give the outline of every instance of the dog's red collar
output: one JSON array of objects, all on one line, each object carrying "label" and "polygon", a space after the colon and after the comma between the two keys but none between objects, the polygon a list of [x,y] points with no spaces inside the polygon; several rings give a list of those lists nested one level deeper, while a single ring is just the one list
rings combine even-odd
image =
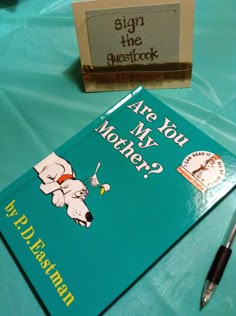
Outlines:
[{"label": "dog's red collar", "polygon": [[65,174],[61,176],[57,181],[57,183],[61,185],[64,181],[70,179],[74,179],[74,176],[70,174]]}]

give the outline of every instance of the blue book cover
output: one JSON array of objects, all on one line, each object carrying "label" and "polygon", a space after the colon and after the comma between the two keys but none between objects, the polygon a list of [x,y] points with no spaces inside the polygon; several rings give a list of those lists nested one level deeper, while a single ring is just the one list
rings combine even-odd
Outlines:
[{"label": "blue book cover", "polygon": [[51,315],[97,315],[101,313],[159,259],[235,186],[236,180],[235,168],[236,158],[218,143],[199,130],[142,87],[138,87],[80,132],[36,165],[2,192],[0,196],[0,230],[2,235],[34,289]]}]

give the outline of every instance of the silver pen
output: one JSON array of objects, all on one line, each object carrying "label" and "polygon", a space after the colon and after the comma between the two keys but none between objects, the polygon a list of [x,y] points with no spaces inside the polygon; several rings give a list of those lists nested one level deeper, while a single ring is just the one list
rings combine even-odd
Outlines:
[{"label": "silver pen", "polygon": [[224,237],[223,241],[216,254],[209,271],[206,278],[202,292],[200,306],[200,310],[209,302],[215,291],[217,286],[218,285],[225,270],[227,264],[232,252],[231,247],[236,234],[236,210],[235,210]]}]

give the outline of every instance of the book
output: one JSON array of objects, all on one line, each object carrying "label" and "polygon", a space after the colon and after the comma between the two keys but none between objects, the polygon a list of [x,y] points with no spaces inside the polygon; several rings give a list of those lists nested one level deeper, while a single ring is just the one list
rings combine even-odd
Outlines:
[{"label": "book", "polygon": [[96,91],[129,90],[141,84],[148,89],[190,87],[192,74],[192,51],[194,20],[194,0],[182,0],[174,3],[170,0],[132,0],[122,3],[118,0],[89,1],[76,1],[72,3],[75,27],[80,54],[82,76],[86,92]]},{"label": "book", "polygon": [[235,171],[236,157],[214,140],[202,132],[141,86],[139,86],[81,131],[33,167],[0,193],[0,230],[3,237],[28,280],[38,295],[46,310],[52,315],[96,315],[101,314],[169,250],[184,235],[235,187],[236,179]]}]

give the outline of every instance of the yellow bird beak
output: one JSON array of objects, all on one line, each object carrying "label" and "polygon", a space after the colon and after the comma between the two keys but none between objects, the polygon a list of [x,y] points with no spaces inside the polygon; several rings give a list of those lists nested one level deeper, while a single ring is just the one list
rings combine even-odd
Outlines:
[{"label": "yellow bird beak", "polygon": [[105,191],[104,187],[101,187],[100,194],[101,195],[103,195]]}]

